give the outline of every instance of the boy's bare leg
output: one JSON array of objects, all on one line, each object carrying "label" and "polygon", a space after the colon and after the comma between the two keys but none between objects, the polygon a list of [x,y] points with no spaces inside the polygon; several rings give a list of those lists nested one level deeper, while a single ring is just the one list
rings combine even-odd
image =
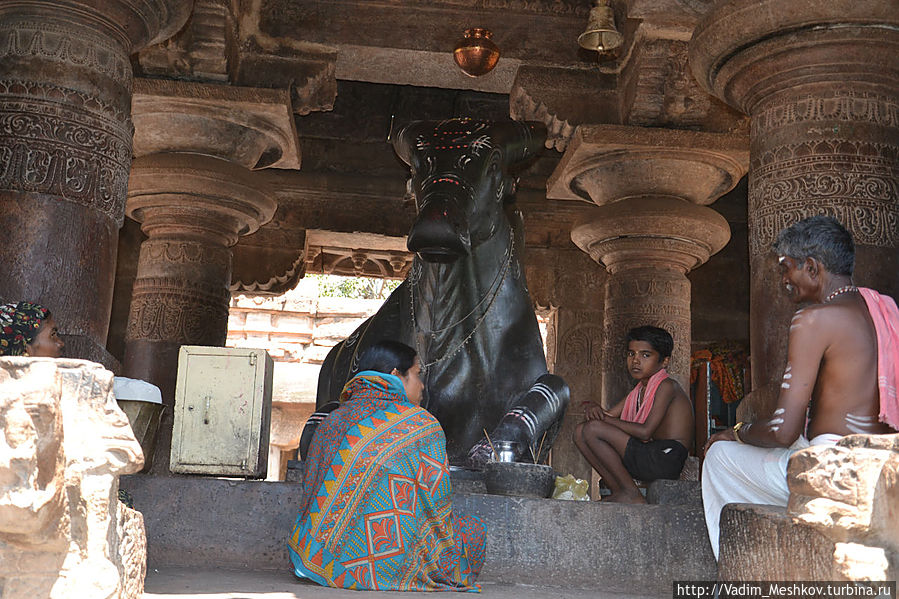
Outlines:
[{"label": "boy's bare leg", "polygon": [[[611,469],[607,468],[604,460],[600,458],[596,451],[592,446],[587,444],[584,434],[583,434],[585,426],[590,423],[582,423],[576,427],[574,439],[577,447],[593,468],[613,491],[620,488],[621,484]],[[615,452],[614,448],[604,442],[598,442],[607,447],[611,452]],[[608,455],[606,451],[601,450],[600,455]]]},{"label": "boy's bare leg", "polygon": [[616,427],[598,420],[582,423],[576,430],[575,442],[588,461],[607,482],[613,493],[607,498],[609,502],[645,503],[645,499],[635,485],[632,477],[623,464],[622,458],[630,436]]}]

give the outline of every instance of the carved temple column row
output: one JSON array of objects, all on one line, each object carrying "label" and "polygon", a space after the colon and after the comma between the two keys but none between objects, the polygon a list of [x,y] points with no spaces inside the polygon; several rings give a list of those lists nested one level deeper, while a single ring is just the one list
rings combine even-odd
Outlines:
[{"label": "carved temple column row", "polygon": [[0,294],[6,301],[28,299],[46,304],[53,311],[67,344],[66,355],[96,360],[111,366],[114,361],[105,349],[112,298],[118,231],[122,224],[132,151],[131,97],[133,76],[129,55],[143,47],[164,40],[180,28],[188,17],[193,3],[171,0],[113,0],[100,4],[89,1],[24,1],[0,3],[0,235]]},{"label": "carved temple column row", "polygon": [[[240,236],[252,234],[273,217],[278,206],[273,194],[252,170],[270,167],[299,168],[299,150],[288,92],[138,79],[134,98],[135,154],[128,190],[127,215],[138,222],[148,238],[141,245],[125,338],[124,375],[149,381],[160,387],[164,404],[173,408],[179,351],[182,345],[224,346],[227,335],[233,249]],[[168,474],[172,429],[172,411],[168,410],[161,423],[151,473]]]},{"label": "carved temple column row", "polygon": [[588,221],[572,229],[572,241],[608,270],[605,291],[601,372],[602,380],[602,404],[608,408],[622,398],[633,385],[624,366],[626,330],[642,324],[664,327],[674,337],[674,351],[668,370],[686,389],[689,379],[691,344],[690,285],[685,273],[707,261],[710,256],[724,247],[731,234],[726,219],[707,206],[734,187],[747,170],[748,152],[743,140],[731,135],[607,125],[580,126],[558,167],[548,182],[548,196],[557,199],[583,199],[597,204]]},{"label": "carved temple column row", "polygon": [[779,381],[786,358],[788,320],[795,308],[781,291],[771,244],[780,230],[805,217],[823,213],[837,217],[852,233],[857,244],[855,282],[899,297],[899,64],[899,12],[895,3],[872,0],[848,2],[819,2],[812,0],[733,0],[719,3],[697,25],[690,46],[690,63],[697,80],[706,90],[751,116],[751,156],[749,185],[749,229],[751,292],[751,346],[753,385],[761,407],[776,399],[777,384],[759,388],[770,381]]}]

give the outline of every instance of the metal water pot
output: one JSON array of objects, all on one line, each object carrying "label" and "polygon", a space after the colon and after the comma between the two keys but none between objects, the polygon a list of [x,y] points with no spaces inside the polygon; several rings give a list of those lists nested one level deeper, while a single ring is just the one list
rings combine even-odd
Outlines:
[{"label": "metal water pot", "polygon": [[511,463],[515,461],[518,443],[511,441],[499,441],[494,444],[494,461]]}]

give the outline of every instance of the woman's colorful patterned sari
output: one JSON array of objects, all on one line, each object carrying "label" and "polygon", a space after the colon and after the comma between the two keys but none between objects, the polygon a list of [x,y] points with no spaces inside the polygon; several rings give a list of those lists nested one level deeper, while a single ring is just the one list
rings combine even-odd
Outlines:
[{"label": "woman's colorful patterned sari", "polygon": [[487,534],[476,517],[453,517],[445,436],[437,420],[425,410],[408,402],[399,377],[366,371],[349,381],[342,394],[341,405],[318,426],[307,458],[303,495],[295,527],[287,544],[296,574],[325,586],[364,589],[421,591],[480,590],[474,582],[483,564]]}]

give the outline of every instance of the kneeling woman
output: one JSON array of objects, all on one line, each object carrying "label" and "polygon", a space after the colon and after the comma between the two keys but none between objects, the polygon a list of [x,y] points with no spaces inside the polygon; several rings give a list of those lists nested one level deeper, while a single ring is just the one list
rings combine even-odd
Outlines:
[{"label": "kneeling woman", "polygon": [[451,488],[444,433],[438,421],[420,406],[423,388],[418,357],[413,349],[399,342],[383,341],[369,348],[360,358],[358,374],[342,389],[339,406],[318,426],[309,449],[299,513],[288,545],[296,575],[326,586],[359,589],[422,591],[478,590],[475,580],[484,561],[486,534],[477,518],[452,515]]}]

